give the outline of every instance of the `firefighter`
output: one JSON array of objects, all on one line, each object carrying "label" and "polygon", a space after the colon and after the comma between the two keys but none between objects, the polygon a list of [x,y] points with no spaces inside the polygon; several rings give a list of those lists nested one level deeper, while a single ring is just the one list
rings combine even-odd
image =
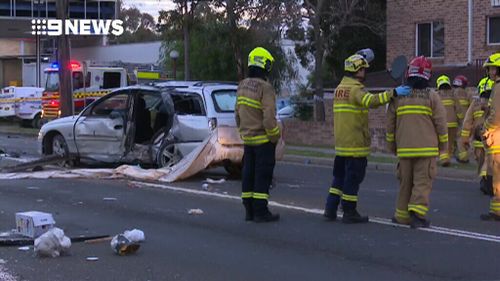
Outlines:
[{"label": "firefighter", "polygon": [[276,144],[280,137],[280,130],[276,118],[276,94],[274,88],[268,81],[268,77],[274,62],[273,56],[265,49],[261,47],[257,47],[250,52],[248,59],[248,77],[239,83],[235,113],[236,122],[244,145],[242,191],[242,201],[246,211],[245,220],[257,222],[270,222],[279,220],[279,214],[272,214],[268,208],[269,189],[272,183],[275,160],[275,150]]},{"label": "firefighter", "polygon": [[368,217],[360,215],[357,210],[358,193],[359,187],[364,178],[367,164],[367,157],[370,152],[370,134],[368,124],[368,109],[386,104],[395,96],[409,94],[411,88],[402,86],[379,94],[373,94],[366,91],[362,83],[365,78],[365,71],[370,65],[363,55],[355,54],[346,59],[344,65],[345,75],[335,91],[333,108],[334,114],[334,136],[336,155],[333,170],[333,180],[326,203],[324,215],[328,220],[336,220],[338,204],[342,203],[343,214],[342,223],[361,223],[368,222]]},{"label": "firefighter", "polygon": [[450,165],[450,159],[453,154],[455,150],[455,139],[457,134],[459,121],[459,116],[463,115],[461,108],[454,95],[451,85],[449,77],[445,75],[441,75],[437,80],[437,87],[439,95],[441,98],[442,102],[446,109],[447,115],[448,139],[448,152],[440,155],[440,159],[442,167],[446,167]]},{"label": "firefighter", "polygon": [[429,197],[432,187],[432,181],[435,177],[437,172],[436,157],[447,152],[448,138],[448,130],[446,112],[439,96],[434,90],[429,88],[432,64],[427,58],[421,56],[415,58],[410,62],[407,72],[407,85],[413,89],[408,97],[398,97],[389,104],[387,112],[387,125],[386,138],[390,152],[395,153],[399,159],[397,166],[397,175],[400,185],[393,222],[401,224],[409,224],[412,228],[429,227],[431,222],[425,218],[429,208]]},{"label": "firefighter", "polygon": [[471,137],[473,137],[473,141],[472,144],[474,148],[474,155],[478,165],[478,171],[480,179],[480,190],[485,194],[492,195],[492,179],[491,172],[488,174],[488,167],[485,154],[484,146],[480,138],[476,137],[472,132],[476,132],[484,123],[484,115],[488,107],[488,101],[490,97],[491,91],[494,84],[492,80],[485,76],[478,84],[478,89],[479,97],[474,99],[466,112],[461,131],[461,143],[463,148],[469,150]]},{"label": "firefighter", "polygon": [[454,78],[452,83],[453,87],[454,95],[458,104],[461,109],[461,112],[457,114],[459,126],[458,126],[456,142],[457,153],[456,158],[459,163],[469,163],[469,154],[468,149],[464,148],[460,140],[461,136],[462,125],[464,121],[465,114],[467,111],[472,101],[472,94],[466,91],[466,88],[468,84],[468,79],[463,75],[459,75]]},{"label": "firefighter", "polygon": [[500,129],[500,93],[500,84],[498,83],[500,78],[500,53],[495,53],[490,56],[483,65],[486,68],[489,78],[495,82],[489,102],[489,108],[485,115],[485,121],[482,130],[482,134],[484,141],[485,149],[490,161],[492,176],[493,196],[490,202],[490,208],[488,213],[480,216],[481,220],[487,220],[500,221]]}]

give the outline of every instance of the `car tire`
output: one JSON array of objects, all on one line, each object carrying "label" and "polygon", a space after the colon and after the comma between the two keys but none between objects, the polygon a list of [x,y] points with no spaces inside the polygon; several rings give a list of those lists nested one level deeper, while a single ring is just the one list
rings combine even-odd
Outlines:
[{"label": "car tire", "polygon": [[31,119],[31,127],[36,129],[40,129],[42,125],[41,114],[41,113],[37,114],[33,119],[32,121]]},{"label": "car tire", "polygon": [[242,164],[239,164],[228,161],[227,161],[225,162],[224,163],[224,168],[226,171],[230,176],[233,179],[241,179],[242,177],[242,171],[243,167]]},{"label": "car tire", "polygon": [[181,161],[183,157],[180,151],[178,150],[176,142],[172,140],[165,140],[160,146],[160,147],[157,153],[156,160],[158,168],[170,168]]},{"label": "car tire", "polygon": [[[55,134],[57,135],[54,135],[50,143],[51,148],[50,149],[50,153],[47,154],[51,155],[68,156],[69,154],[69,150],[66,142],[64,137],[59,134]],[[57,162],[58,166],[65,167],[69,167],[74,166],[74,165],[73,161],[69,160],[65,160],[67,161],[62,161],[58,163]]]}]

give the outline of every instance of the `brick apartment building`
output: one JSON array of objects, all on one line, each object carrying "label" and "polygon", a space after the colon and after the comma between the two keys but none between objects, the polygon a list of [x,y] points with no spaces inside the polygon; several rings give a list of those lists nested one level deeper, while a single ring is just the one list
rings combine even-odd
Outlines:
[{"label": "brick apartment building", "polygon": [[423,55],[430,57],[435,67],[434,80],[438,74],[445,73],[452,76],[463,72],[474,84],[483,74],[481,67],[483,62],[491,53],[500,51],[500,0],[387,0],[387,65],[389,69],[392,62],[398,55],[404,55],[409,59],[418,55]]}]

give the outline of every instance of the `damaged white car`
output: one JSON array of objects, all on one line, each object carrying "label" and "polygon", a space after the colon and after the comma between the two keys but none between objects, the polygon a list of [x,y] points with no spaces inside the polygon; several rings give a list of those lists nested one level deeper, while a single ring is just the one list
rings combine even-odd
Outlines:
[{"label": "damaged white car", "polygon": [[[171,167],[202,143],[216,128],[234,131],[224,138],[223,145],[233,150],[238,149],[243,155],[243,145],[236,132],[234,113],[237,85],[224,83],[207,83],[199,82],[185,87],[151,86],[131,86],[114,91],[89,105],[78,115],[55,120],[43,125],[38,136],[42,155],[70,155],[74,161],[87,160],[108,163],[139,163],[159,167]],[[237,161],[225,159],[221,162],[229,173],[238,174],[241,170],[241,160]]]}]

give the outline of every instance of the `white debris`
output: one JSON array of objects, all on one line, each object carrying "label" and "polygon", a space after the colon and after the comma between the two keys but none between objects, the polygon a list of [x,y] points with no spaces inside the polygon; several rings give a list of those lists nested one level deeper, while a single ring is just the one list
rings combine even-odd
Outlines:
[{"label": "white debris", "polygon": [[223,179],[216,180],[214,179],[208,178],[204,181],[207,183],[214,184],[220,184],[225,182],[227,180]]},{"label": "white debris", "polygon": [[202,188],[204,191],[208,191],[209,187],[210,186],[206,183],[204,183],[202,184]]},{"label": "white debris", "polygon": [[6,264],[7,263],[4,259],[0,259],[0,264]]},{"label": "white debris", "polygon": [[137,243],[145,241],[145,235],[143,231],[138,229],[134,229],[132,230],[128,230],[123,233],[124,236],[132,242],[136,242]]},{"label": "white debris", "polygon": [[103,201],[117,201],[117,198],[111,197],[105,197],[104,196]]},{"label": "white debris", "polygon": [[200,215],[204,214],[203,210],[199,209],[190,209],[188,212],[189,215]]},{"label": "white debris", "polygon": [[121,256],[135,253],[140,247],[140,246],[139,242],[134,242],[129,239],[123,234],[119,234],[119,235],[114,236],[110,243],[110,245],[113,251],[117,254]]},{"label": "white debris", "polygon": [[8,272],[4,266],[0,265],[0,280],[5,281],[17,281],[17,279],[12,275]]},{"label": "white debris", "polygon": [[22,246],[24,247],[19,247],[18,250],[21,251],[29,251],[30,249],[30,247],[28,246]]},{"label": "white debris", "polygon": [[41,188],[34,186],[28,186],[27,189],[30,190],[38,190]]},{"label": "white debris", "polygon": [[97,257],[86,257],[86,260],[89,261],[97,261],[100,259]]},{"label": "white debris", "polygon": [[34,250],[36,254],[40,256],[57,257],[64,253],[68,251],[71,246],[71,241],[68,237],[64,235],[64,230],[57,228],[53,228],[39,237],[34,241]]}]

